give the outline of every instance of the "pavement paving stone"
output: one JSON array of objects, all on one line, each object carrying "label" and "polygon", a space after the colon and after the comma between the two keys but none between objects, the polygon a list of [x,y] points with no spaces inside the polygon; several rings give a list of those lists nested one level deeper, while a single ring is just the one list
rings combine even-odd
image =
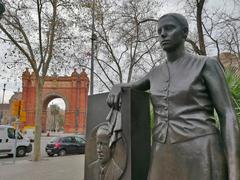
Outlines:
[{"label": "pavement paving stone", "polygon": [[0,180],[83,180],[84,178],[84,160],[85,156],[83,155],[68,155],[70,156],[58,157],[54,157],[44,158],[40,161],[36,162],[29,160],[25,159],[17,161],[16,161],[15,165],[10,162],[6,162],[2,164],[0,164]]}]

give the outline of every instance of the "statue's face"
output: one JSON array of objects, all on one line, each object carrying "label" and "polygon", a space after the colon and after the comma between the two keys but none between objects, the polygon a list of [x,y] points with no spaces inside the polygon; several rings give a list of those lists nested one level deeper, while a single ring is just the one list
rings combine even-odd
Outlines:
[{"label": "statue's face", "polygon": [[160,19],[160,20],[158,24],[158,28],[159,40],[163,50],[168,51],[172,51],[184,43],[185,39],[186,36],[182,27],[178,21],[172,17],[171,16],[167,16]]},{"label": "statue's face", "polygon": [[99,162],[103,165],[105,164],[110,160],[111,156],[111,149],[109,147],[109,137],[105,134],[99,133],[101,134],[98,134],[96,139],[98,140],[96,140],[97,146],[97,155]]}]

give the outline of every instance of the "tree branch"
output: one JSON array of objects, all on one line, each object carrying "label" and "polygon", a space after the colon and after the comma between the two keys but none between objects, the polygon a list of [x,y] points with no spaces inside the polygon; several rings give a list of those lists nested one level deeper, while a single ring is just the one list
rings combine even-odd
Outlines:
[{"label": "tree branch", "polygon": [[52,18],[52,22],[50,30],[50,36],[49,49],[47,55],[48,53],[48,56],[45,63],[44,62],[42,73],[43,71],[42,76],[44,77],[46,76],[50,61],[51,61],[53,54],[54,43],[55,33],[56,24],[57,12],[57,0],[53,0],[51,1],[53,10]]},{"label": "tree branch", "polygon": [[201,51],[195,42],[188,38],[187,37],[186,42],[190,43],[193,49],[197,54],[201,55],[203,53]]},{"label": "tree branch", "polygon": [[7,36],[13,43],[26,57],[31,65],[33,69],[37,71],[36,61],[35,63],[34,59],[31,59],[30,55],[25,51],[23,47],[20,46],[18,42],[14,39],[10,33],[8,33],[8,31],[3,27],[1,23],[0,24],[0,28]]}]

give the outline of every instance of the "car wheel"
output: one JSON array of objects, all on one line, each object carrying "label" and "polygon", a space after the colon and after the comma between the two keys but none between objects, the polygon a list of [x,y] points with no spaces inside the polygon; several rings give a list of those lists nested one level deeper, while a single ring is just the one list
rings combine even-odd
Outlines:
[{"label": "car wheel", "polygon": [[54,154],[48,153],[48,156],[52,157],[53,155],[54,157]]},{"label": "car wheel", "polygon": [[58,152],[59,157],[60,156],[65,156],[66,154],[66,150],[62,149]]},{"label": "car wheel", "polygon": [[80,152],[80,154],[84,154],[85,153],[84,149],[81,149]]},{"label": "car wheel", "polygon": [[26,154],[26,148],[24,147],[18,147],[16,152],[16,156],[19,157],[24,157]]}]

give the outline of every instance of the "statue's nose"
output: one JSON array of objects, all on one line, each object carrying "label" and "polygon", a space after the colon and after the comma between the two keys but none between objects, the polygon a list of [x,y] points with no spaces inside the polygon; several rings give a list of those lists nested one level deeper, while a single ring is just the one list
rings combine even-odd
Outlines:
[{"label": "statue's nose", "polygon": [[167,36],[167,33],[163,28],[160,35],[163,39],[164,38]]}]

